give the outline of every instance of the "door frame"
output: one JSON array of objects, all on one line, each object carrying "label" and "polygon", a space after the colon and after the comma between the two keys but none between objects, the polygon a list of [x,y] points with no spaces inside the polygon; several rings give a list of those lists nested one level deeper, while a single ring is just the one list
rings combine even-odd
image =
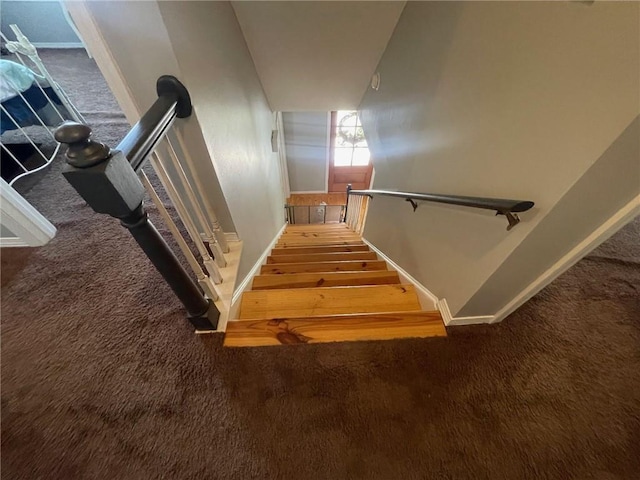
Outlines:
[{"label": "door frame", "polygon": [[57,229],[25,199],[3,179],[0,178],[0,214],[1,224],[12,232],[16,236],[12,237],[4,237],[0,238],[0,247],[33,247],[45,245],[55,236]]}]

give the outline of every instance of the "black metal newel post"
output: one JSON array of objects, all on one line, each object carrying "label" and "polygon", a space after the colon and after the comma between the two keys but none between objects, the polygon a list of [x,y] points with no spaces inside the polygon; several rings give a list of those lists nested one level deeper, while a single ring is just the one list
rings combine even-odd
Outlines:
[{"label": "black metal newel post", "polygon": [[107,214],[119,219],[122,225],[128,229],[138,244],[186,308],[189,320],[197,330],[216,330],[220,313],[211,300],[206,299],[149,219],[143,204],[144,188],[128,158],[121,150],[111,150],[108,146],[90,139],[92,132],[88,126],[68,121],[55,131],[55,139],[70,146],[66,154],[67,164],[63,170],[63,175],[82,197],[96,212]]},{"label": "black metal newel post", "polygon": [[347,218],[347,212],[349,201],[349,196],[352,189],[352,184],[348,184],[346,190],[346,201],[345,205],[344,212],[343,222],[346,222]]}]

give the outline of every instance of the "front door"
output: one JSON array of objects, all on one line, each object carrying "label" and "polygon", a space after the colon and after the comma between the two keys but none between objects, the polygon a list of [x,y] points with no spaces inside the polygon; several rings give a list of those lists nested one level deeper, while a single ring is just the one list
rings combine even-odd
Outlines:
[{"label": "front door", "polygon": [[351,184],[354,190],[364,190],[370,188],[371,178],[373,169],[368,148],[358,113],[354,111],[339,111],[331,113],[331,130],[330,155],[328,181],[328,192],[345,192],[348,184]]}]

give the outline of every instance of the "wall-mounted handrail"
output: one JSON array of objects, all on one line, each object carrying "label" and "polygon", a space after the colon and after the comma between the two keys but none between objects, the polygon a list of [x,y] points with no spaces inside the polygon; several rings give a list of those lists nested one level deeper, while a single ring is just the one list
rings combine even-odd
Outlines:
[{"label": "wall-mounted handrail", "polygon": [[507,230],[509,230],[520,222],[517,212],[523,212],[529,210],[534,206],[534,202],[530,201],[481,197],[435,194],[386,190],[352,190],[350,184],[347,188],[348,196],[352,195],[365,196],[372,198],[377,195],[389,196],[399,198],[403,198],[413,206],[414,212],[417,208],[417,201],[424,201],[476,208],[496,211],[496,215],[505,215],[509,223]]}]

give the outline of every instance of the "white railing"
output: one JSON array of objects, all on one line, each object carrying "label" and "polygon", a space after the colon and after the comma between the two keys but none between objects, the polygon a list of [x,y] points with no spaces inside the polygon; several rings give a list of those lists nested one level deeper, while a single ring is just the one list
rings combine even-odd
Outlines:
[{"label": "white railing", "polygon": [[[4,142],[0,140],[0,147],[3,153],[13,160],[21,173],[10,179],[9,185],[13,185],[18,179],[39,171],[49,166],[57,154],[60,146],[53,136],[52,129],[69,119],[84,123],[83,117],[70,100],[64,91],[52,77],[39,57],[36,49],[16,25],[9,25],[17,40],[11,41],[0,31],[0,36],[5,42],[6,47],[22,65],[27,68],[36,75],[33,85],[37,87],[47,103],[48,114],[45,118],[43,107],[36,111],[13,79],[5,75],[2,79],[21,99],[33,116],[35,120],[32,126],[43,127],[55,145],[52,151],[48,154],[48,149],[42,148],[27,130],[28,126],[20,123],[5,106],[0,105],[1,111],[14,125],[24,139],[42,159],[43,163],[36,167],[26,167]],[[44,90],[49,87],[52,89],[61,104],[56,103]]]},{"label": "white railing", "polygon": [[[212,283],[219,284],[223,280],[218,267],[221,262],[216,263],[213,258],[212,254],[203,240],[201,230],[198,225],[196,219],[206,223],[203,213],[193,196],[183,196],[180,191],[175,178],[169,173],[167,165],[180,161],[175,158],[157,151],[151,156],[151,164],[159,178],[188,234],[195,246],[200,256],[206,272],[202,272],[214,282]],[[217,254],[224,260],[224,254],[221,252]],[[194,273],[198,276],[200,272],[194,269]],[[174,236],[181,236],[179,230]],[[188,183],[186,188],[190,190]],[[177,180],[182,183],[182,179]],[[173,165],[174,169],[177,167]]]},{"label": "white railing", "polygon": [[345,219],[345,223],[355,232],[359,234],[363,233],[369,201],[369,197],[358,195],[351,195],[347,194],[347,211]]}]

